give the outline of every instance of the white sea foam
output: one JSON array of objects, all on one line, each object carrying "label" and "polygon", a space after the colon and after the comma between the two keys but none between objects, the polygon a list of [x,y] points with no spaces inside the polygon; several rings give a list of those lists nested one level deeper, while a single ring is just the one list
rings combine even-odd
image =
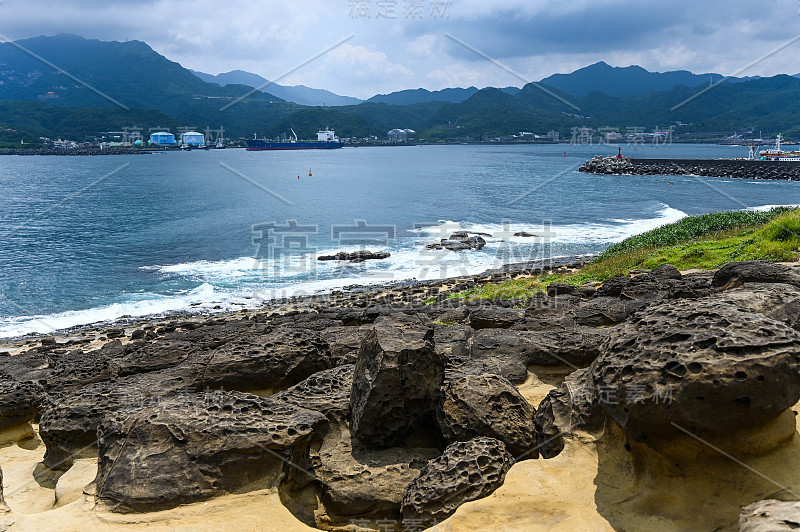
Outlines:
[{"label": "white sea foam", "polygon": [[148,293],[138,294],[127,301],[83,310],[70,311],[47,315],[20,316],[3,320],[0,324],[0,338],[16,337],[36,333],[47,333],[88,324],[110,322],[126,316],[137,317],[160,315],[176,311],[195,308],[199,311],[204,307],[211,305],[226,305],[229,309],[231,301],[226,298],[224,294],[216,294],[212,284],[204,283],[196,288],[181,294],[170,296]]},{"label": "white sea foam", "polygon": [[419,233],[427,235],[445,235],[441,238],[446,238],[456,230],[488,233],[493,237],[485,237],[488,242],[502,240],[518,243],[531,242],[530,238],[512,236],[516,233],[525,232],[536,235],[541,239],[547,237],[549,228],[549,241],[555,243],[592,244],[614,243],[634,235],[654,229],[661,226],[675,222],[687,216],[687,214],[662,203],[662,207],[653,218],[637,219],[613,219],[596,223],[553,225],[548,228],[543,225],[512,223],[488,224],[476,224],[443,220],[438,225],[417,229]]},{"label": "white sea foam", "polygon": [[753,207],[749,207],[744,210],[751,211],[756,211],[763,212],[771,210],[775,208],[783,207],[794,208],[799,208],[800,204],[788,204],[784,205],[765,205]]},{"label": "white sea foam", "polygon": [[[389,246],[369,246],[373,251],[390,251],[389,259],[359,263],[319,262],[312,255],[292,256],[275,270],[275,263],[260,263],[250,256],[218,261],[198,261],[169,265],[156,265],[142,268],[157,275],[178,276],[199,284],[196,288],[178,294],[166,295],[152,293],[124,294],[120,302],[109,305],[48,315],[15,317],[0,321],[0,338],[16,337],[32,333],[45,333],[83,325],[117,320],[123,317],[141,317],[181,311],[206,313],[256,307],[267,300],[322,293],[355,285],[371,285],[414,280],[430,280],[477,274],[508,263],[540,259],[543,238],[514,237],[515,232],[525,231],[542,237],[547,228],[533,224],[478,224],[443,220],[437,225],[416,230],[414,236],[397,239]],[[577,245],[593,245],[598,247],[682,219],[686,214],[664,204],[654,217],[642,219],[614,219],[596,223],[557,225],[550,227],[550,242],[564,249]],[[426,249],[424,245],[446,237],[458,230],[488,233],[486,246],[482,250],[468,253]],[[320,250],[317,255],[333,254],[340,251],[356,251],[359,247]]]}]

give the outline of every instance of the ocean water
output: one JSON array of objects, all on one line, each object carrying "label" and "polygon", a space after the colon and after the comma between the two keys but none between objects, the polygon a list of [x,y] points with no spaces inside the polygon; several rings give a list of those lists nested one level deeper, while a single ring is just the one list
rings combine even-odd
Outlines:
[{"label": "ocean water", "polygon": [[[800,203],[800,183],[671,176],[597,176],[578,173],[577,167],[593,154],[616,154],[616,146],[443,146],[348,148],[333,151],[249,152],[239,149],[130,156],[78,157],[0,157],[0,337],[11,337],[130,317],[156,315],[182,310],[206,312],[257,306],[270,299],[312,293],[353,285],[475,274],[511,262],[592,254],[621,239],[697,213]],[[622,146],[625,155],[674,158],[746,156],[746,148],[713,146]],[[466,253],[425,250],[425,246],[460,229],[489,233],[485,249]],[[315,256],[363,248],[392,253],[390,259],[357,264],[315,261]],[[514,237],[519,230],[534,233],[536,238]]]}]

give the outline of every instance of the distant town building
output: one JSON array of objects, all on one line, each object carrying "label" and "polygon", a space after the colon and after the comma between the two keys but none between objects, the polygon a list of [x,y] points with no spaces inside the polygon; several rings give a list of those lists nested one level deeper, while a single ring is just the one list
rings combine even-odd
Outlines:
[{"label": "distant town building", "polygon": [[151,134],[149,142],[151,145],[162,146],[173,146],[177,144],[174,135],[170,133],[161,131],[162,132],[156,132]]},{"label": "distant town building", "polygon": [[552,130],[547,133],[547,136],[550,140],[557,141],[559,140],[560,135],[561,134],[557,131]]},{"label": "distant town building", "polygon": [[184,146],[202,147],[205,146],[205,134],[194,131],[189,131],[181,134],[181,145]]},{"label": "distant town building", "polygon": [[408,129],[393,129],[387,133],[389,141],[395,143],[406,142],[414,137],[416,133],[414,130]]}]

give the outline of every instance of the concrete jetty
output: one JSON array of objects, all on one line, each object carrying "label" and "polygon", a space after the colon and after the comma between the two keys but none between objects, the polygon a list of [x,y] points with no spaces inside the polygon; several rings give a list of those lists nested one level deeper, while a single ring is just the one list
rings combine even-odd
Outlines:
[{"label": "concrete jetty", "polygon": [[766,179],[800,181],[800,162],[792,161],[767,161],[740,159],[654,159],[595,156],[580,167],[579,171],[589,173],[615,175],[686,175],[748,179]]}]

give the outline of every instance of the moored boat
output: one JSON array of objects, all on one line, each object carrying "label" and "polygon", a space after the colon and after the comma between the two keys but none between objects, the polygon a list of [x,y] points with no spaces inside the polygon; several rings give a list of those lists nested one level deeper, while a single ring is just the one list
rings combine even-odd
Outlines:
[{"label": "moored boat", "polygon": [[286,141],[271,141],[264,139],[253,138],[247,140],[247,151],[278,150],[324,149],[336,149],[344,146],[333,130],[327,129],[318,131],[316,141],[299,141],[296,134],[292,128],[292,138]]}]

